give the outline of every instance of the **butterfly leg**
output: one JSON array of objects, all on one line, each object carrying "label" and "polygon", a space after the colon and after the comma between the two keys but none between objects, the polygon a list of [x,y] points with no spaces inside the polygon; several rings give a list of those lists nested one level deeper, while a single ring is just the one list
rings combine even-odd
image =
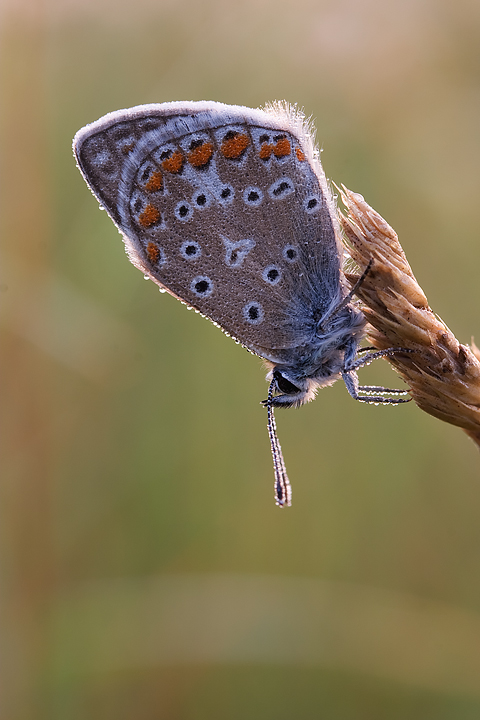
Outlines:
[{"label": "butterfly leg", "polygon": [[[402,390],[391,388],[385,388],[382,386],[359,386],[359,391],[366,393],[378,392],[379,393],[385,393],[397,395],[407,395],[409,390]],[[359,348],[356,352],[356,356],[367,352],[376,351],[376,347],[371,346]]]},{"label": "butterfly leg", "polygon": [[[348,392],[352,398],[361,402],[377,404],[385,404],[394,405],[409,402],[412,398],[394,397],[385,397],[385,394],[406,395],[408,391],[384,388],[383,386],[359,386],[357,371],[354,369],[342,372],[342,377]],[[366,393],[364,396],[362,393]]]},{"label": "butterfly leg", "polygon": [[358,390],[362,393],[368,394],[377,393],[383,394],[404,395],[408,395],[408,390],[393,388],[386,388],[382,386],[359,386]]},{"label": "butterfly leg", "polygon": [[[375,360],[382,357],[389,357],[398,354],[407,353],[409,354],[415,352],[414,350],[398,347],[400,348],[391,348],[374,352],[368,352],[368,354],[361,358],[351,361],[346,356],[345,369],[346,371],[355,370],[368,365]],[[363,352],[367,350],[366,348],[356,352]]]},{"label": "butterfly leg", "polygon": [[374,260],[370,260],[365,270],[346,296],[341,301],[331,312],[318,323],[318,329],[320,332],[324,326],[346,306],[351,302],[357,291],[363,283],[370,270]]}]

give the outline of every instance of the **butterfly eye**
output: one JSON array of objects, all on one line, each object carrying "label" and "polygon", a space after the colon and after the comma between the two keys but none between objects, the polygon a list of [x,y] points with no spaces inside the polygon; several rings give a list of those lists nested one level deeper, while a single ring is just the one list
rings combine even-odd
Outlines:
[{"label": "butterfly eye", "polygon": [[287,379],[276,369],[273,374],[273,377],[279,391],[286,394],[295,394],[301,392],[301,389],[296,386]]}]

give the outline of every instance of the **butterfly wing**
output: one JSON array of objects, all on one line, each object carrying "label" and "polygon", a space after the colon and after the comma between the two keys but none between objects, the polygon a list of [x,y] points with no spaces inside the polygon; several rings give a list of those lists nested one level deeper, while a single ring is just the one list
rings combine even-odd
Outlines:
[{"label": "butterfly wing", "polygon": [[163,289],[198,310],[255,353],[276,363],[288,356],[290,350],[309,343],[320,317],[341,297],[340,276],[341,253],[334,226],[334,208],[308,125],[302,115],[280,104],[264,110],[201,102],[148,105],[112,113],[79,131],[74,140],[74,153],[86,182],[122,232],[131,262]]}]

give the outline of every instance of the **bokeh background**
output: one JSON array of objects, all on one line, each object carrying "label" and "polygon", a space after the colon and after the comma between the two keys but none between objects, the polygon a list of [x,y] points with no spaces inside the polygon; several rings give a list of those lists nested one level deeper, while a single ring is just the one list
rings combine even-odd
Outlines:
[{"label": "bokeh background", "polygon": [[[422,413],[414,404],[398,408],[367,407],[352,401],[341,383],[322,391],[314,404],[276,416],[294,493],[294,507],[282,511],[274,506],[272,468],[262,401],[267,391],[262,364],[203,319],[157,289],[129,264],[116,229],[85,186],[71,154],[71,138],[80,127],[113,110],[142,103],[207,99],[252,106],[280,98],[297,103],[316,119],[326,176],[358,192],[396,228],[415,273],[432,306],[464,343],[480,331],[478,302],[480,162],[480,5],[477,0],[137,0],[3,0],[0,18],[1,97],[2,375],[3,456],[1,472],[1,716],[8,720],[204,720],[313,720],[464,720],[480,718],[480,460],[476,448],[461,431]],[[362,373],[363,383],[399,384],[386,362],[380,361]]]}]

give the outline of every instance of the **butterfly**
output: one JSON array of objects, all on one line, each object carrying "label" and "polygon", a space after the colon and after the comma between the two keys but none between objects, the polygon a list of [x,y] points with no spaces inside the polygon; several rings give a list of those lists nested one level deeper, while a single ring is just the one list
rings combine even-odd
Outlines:
[{"label": "butterfly", "polygon": [[366,402],[397,404],[411,399],[385,397],[384,393],[403,395],[407,393],[375,386],[359,386],[357,370],[374,359],[400,351],[395,349],[374,352],[358,346],[365,336],[366,319],[352,298],[370,268],[350,290],[343,271],[344,253],[333,197],[321,166],[312,124],[301,112],[285,103],[276,103],[259,110],[213,102],[174,102],[139,106],[114,112],[81,129],[72,142],[77,164],[91,190],[122,233],[129,260],[161,288],[207,317],[249,350],[264,359],[268,367],[269,390],[265,402],[274,468],[276,505],[291,505],[291,490],[276,429],[274,407],[296,407],[313,399],[318,389],[342,377],[352,398]]}]

